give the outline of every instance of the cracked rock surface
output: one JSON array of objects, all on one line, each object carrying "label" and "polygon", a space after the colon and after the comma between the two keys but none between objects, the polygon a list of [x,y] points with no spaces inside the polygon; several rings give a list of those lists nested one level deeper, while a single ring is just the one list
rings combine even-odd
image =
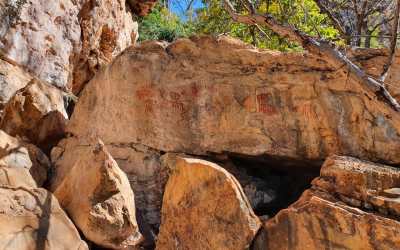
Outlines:
[{"label": "cracked rock surface", "polygon": [[385,249],[398,249],[400,245],[399,235],[400,229],[399,215],[400,197],[399,188],[400,184],[399,179],[400,170],[396,168],[359,160],[354,158],[334,156],[327,159],[321,170],[321,176],[313,180],[313,186],[302,195],[298,201],[280,212],[273,218],[265,222],[262,230],[255,242],[253,250],[274,249],[331,249],[350,249],[354,250]]}]

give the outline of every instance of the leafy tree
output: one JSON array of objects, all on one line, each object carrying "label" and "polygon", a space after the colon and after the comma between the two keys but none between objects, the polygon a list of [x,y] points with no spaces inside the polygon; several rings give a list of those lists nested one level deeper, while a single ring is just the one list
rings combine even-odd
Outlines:
[{"label": "leafy tree", "polygon": [[316,0],[316,2],[324,13],[328,14],[335,23],[335,25],[346,39],[348,45],[361,46],[364,39],[364,47],[377,46],[385,40],[384,38],[390,36],[392,26],[395,15],[395,1],[391,0],[375,0],[377,1],[359,0],[346,1],[338,0]]},{"label": "leafy tree", "polygon": [[188,37],[194,33],[194,27],[192,23],[187,21],[183,21],[180,17],[170,11],[161,4],[158,4],[154,9],[148,16],[144,17],[139,20],[139,41],[150,40],[162,40],[170,42],[180,37]]},{"label": "leafy tree", "polygon": [[[198,10],[197,15],[196,30],[198,33],[213,34],[228,34],[259,47],[264,48],[284,50],[299,50],[300,47],[281,38],[269,30],[258,26],[249,26],[233,22],[229,15],[224,9],[219,0],[203,0],[204,7]],[[295,26],[299,29],[311,35],[333,40],[339,38],[339,33],[331,23],[329,18],[325,15],[320,13],[319,8],[313,0],[273,0],[261,1],[253,0],[252,2],[256,12],[261,13],[267,13],[272,15],[278,20],[283,23],[289,23]],[[236,5],[236,9],[242,14],[248,14],[251,10],[245,8],[241,1],[231,1]]]}]

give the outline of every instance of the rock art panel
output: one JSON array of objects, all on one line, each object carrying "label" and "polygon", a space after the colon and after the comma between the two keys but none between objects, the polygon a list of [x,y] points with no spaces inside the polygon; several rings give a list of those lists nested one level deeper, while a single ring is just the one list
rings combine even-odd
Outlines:
[{"label": "rock art panel", "polygon": [[370,160],[391,163],[400,163],[400,157],[397,153],[400,148],[400,115],[384,103],[355,79],[349,78],[344,68],[330,68],[321,59],[309,54],[292,53],[288,54],[255,49],[230,38],[195,37],[191,39],[181,39],[171,44],[148,42],[138,47],[128,49],[109,66],[100,72],[85,89],[66,130],[77,137],[99,136],[108,144],[124,144],[135,143],[166,152],[184,152],[188,154],[202,155],[225,152],[254,156],[265,156],[282,159],[319,162],[332,154],[343,154]]}]

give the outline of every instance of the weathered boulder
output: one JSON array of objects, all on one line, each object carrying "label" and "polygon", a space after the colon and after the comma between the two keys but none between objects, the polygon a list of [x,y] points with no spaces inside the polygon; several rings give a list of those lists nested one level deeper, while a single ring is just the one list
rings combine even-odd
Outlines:
[{"label": "weathered boulder", "polygon": [[248,201],[236,179],[225,170],[217,165],[203,160],[185,158],[177,159],[177,164],[168,180],[163,200],[162,213],[162,221],[156,249],[160,250],[189,249],[196,250],[215,249],[244,250],[250,245],[260,226],[260,222],[253,212]]},{"label": "weathered boulder", "polygon": [[127,2],[135,14],[139,16],[144,16],[148,14],[155,5],[157,2],[157,0],[127,0]]},{"label": "weathered boulder", "polygon": [[51,189],[63,208],[68,212],[74,222],[87,238],[98,245],[109,248],[118,249],[136,245],[140,243],[142,237],[138,229],[135,213],[135,206],[134,195],[130,187],[128,179],[108,152],[102,142],[92,143],[83,142],[73,138],[61,141],[60,146],[54,149],[52,153],[52,159],[55,165],[54,174],[51,185]]},{"label": "weathered boulder", "polygon": [[55,143],[63,136],[68,116],[65,109],[64,99],[66,94],[56,88],[46,84],[34,78],[27,86],[17,92],[5,106],[3,118],[0,124],[0,128],[10,135],[23,137],[42,148],[46,149],[50,148]]},{"label": "weathered boulder", "polygon": [[[31,81],[32,77],[27,73],[19,67],[11,63],[1,59],[0,56],[0,113],[5,105],[9,100],[18,90],[23,88]],[[1,114],[0,119],[1,121]]]},{"label": "weathered boulder", "polygon": [[322,168],[321,176],[313,181],[313,187],[305,192],[299,200],[288,208],[283,210],[276,216],[263,224],[263,233],[259,235],[254,249],[300,249],[356,249],[362,250],[377,249],[400,249],[400,224],[398,220],[400,213],[400,194],[399,190],[400,182],[400,170],[395,168],[371,163],[348,157],[334,157],[328,158]]},{"label": "weathered boulder", "polygon": [[5,133],[4,131],[0,130],[0,185],[4,186],[4,185],[16,187],[22,186],[27,187],[41,187],[47,179],[47,174],[50,168],[50,162],[45,154],[40,151],[36,146],[27,143],[21,142]]},{"label": "weathered boulder", "polygon": [[102,0],[97,1],[85,0],[78,1],[70,0],[60,0],[54,1],[40,0],[32,1],[20,0],[16,1],[8,0],[0,0],[0,51],[6,57],[23,66],[41,80],[65,89],[73,89],[78,92],[84,83],[88,81],[99,67],[107,63],[116,55],[136,41],[137,35],[137,23],[133,21],[132,16],[124,1]]},{"label": "weathered boulder", "polygon": [[60,207],[55,197],[44,189],[27,189],[20,187],[16,188],[2,186],[0,189],[0,249],[7,249],[30,250],[34,249],[49,250],[61,250],[65,249],[78,250],[87,250],[88,248],[85,242],[81,240],[78,231],[62,209]]},{"label": "weathered boulder", "polygon": [[365,161],[349,157],[332,156],[326,160],[321,170],[321,176],[313,180],[312,185],[315,187],[338,197],[345,202],[350,205],[367,209],[374,209],[384,214],[391,214],[396,216],[400,216],[400,200],[395,198],[400,198],[400,169],[393,167]]},{"label": "weathered boulder", "polygon": [[307,54],[274,52],[247,47],[237,40],[226,38],[195,37],[191,39],[181,39],[167,46],[161,43],[149,42],[127,50],[108,67],[97,74],[84,91],[66,130],[77,137],[98,136],[107,144],[123,144],[138,143],[165,152],[182,152],[199,155],[223,152],[298,160],[321,161],[331,154],[343,154],[371,160],[400,164],[400,115],[355,79],[349,77],[344,67],[330,67],[320,58]]}]

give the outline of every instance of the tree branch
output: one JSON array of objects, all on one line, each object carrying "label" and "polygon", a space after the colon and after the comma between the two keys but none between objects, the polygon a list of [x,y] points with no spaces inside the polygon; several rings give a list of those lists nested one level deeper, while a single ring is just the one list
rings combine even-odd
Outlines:
[{"label": "tree branch", "polygon": [[321,12],[326,14],[331,20],[333,24],[333,25],[346,40],[350,39],[349,38],[349,36],[345,30],[342,26],[341,24],[331,12],[331,11],[328,10],[321,1],[322,0],[317,0],[313,1],[315,2],[321,11]]},{"label": "tree branch", "polygon": [[397,101],[393,98],[381,82],[375,79],[367,74],[350,60],[341,52],[336,47],[334,44],[328,41],[311,37],[292,26],[278,23],[271,15],[261,15],[256,13],[247,15],[241,15],[237,13],[229,0],[223,0],[226,10],[234,21],[250,25],[260,24],[265,26],[281,37],[300,44],[311,53],[327,60],[333,66],[344,64],[350,72],[376,94],[376,95],[381,97],[397,111],[400,111],[400,106]]},{"label": "tree branch", "polygon": [[380,79],[383,83],[385,81],[391,67],[393,63],[395,56],[397,41],[398,28],[399,24],[400,12],[400,0],[397,0],[397,4],[395,12],[393,28],[391,43],[391,45],[388,58],[386,64],[384,65],[383,72],[381,75]]}]

